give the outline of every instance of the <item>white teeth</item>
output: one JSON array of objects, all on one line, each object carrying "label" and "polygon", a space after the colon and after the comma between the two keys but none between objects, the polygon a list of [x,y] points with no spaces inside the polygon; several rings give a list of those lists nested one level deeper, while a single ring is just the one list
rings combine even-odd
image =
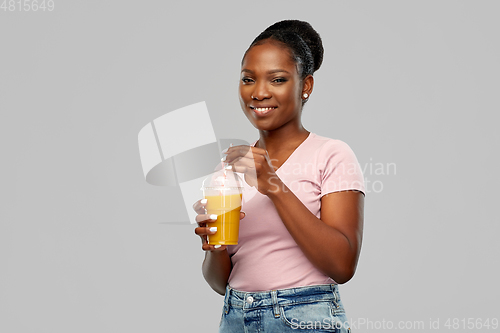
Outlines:
[{"label": "white teeth", "polygon": [[253,108],[257,111],[263,112],[268,111],[269,111],[275,108]]}]

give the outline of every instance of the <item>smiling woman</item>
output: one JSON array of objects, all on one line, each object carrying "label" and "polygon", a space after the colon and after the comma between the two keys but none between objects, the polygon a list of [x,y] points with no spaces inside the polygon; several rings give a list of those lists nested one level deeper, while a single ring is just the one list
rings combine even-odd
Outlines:
[{"label": "smiling woman", "polygon": [[270,41],[255,45],[247,52],[242,65],[240,88],[240,104],[251,123],[257,128],[261,128],[270,131],[282,126],[297,126],[296,122],[300,119],[301,108],[304,94],[310,95],[313,85],[313,79],[310,74],[306,80],[302,80],[291,57],[283,57],[283,53],[287,52],[278,42]]},{"label": "smiling woman", "polygon": [[[224,161],[245,176],[240,231],[238,245],[216,246],[206,243],[206,237],[217,232],[209,227],[214,220],[205,212],[205,201],[195,202],[198,226],[194,232],[202,238],[202,248],[206,253],[202,268],[205,279],[215,291],[225,296],[220,332],[293,332],[298,328],[313,332],[348,332],[350,329],[337,286],[351,279],[355,272],[361,247],[363,223],[364,187],[362,172],[354,153],[344,142],[319,136],[306,130],[302,125],[301,118],[303,106],[312,95],[314,84],[313,73],[320,67],[323,57],[323,48],[320,36],[307,22],[288,20],[271,25],[251,43],[242,60],[239,93],[241,108],[251,123],[259,132],[259,138],[253,145],[229,147]],[[297,328],[296,322],[312,324]]]}]

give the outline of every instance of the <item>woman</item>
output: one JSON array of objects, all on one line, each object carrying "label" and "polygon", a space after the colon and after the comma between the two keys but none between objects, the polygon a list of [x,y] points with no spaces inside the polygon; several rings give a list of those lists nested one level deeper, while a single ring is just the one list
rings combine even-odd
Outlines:
[{"label": "woman", "polygon": [[302,329],[312,332],[350,332],[337,286],[346,282],[354,275],[361,247],[363,221],[364,187],[362,173],[353,151],[342,141],[325,138],[309,132],[302,126],[301,117],[303,105],[311,95],[314,83],[313,74],[321,65],[323,54],[322,39],[308,23],[294,20],[287,20],[272,25],[254,40],[243,57],[239,90],[241,106],[248,119],[259,131],[259,139],[251,146],[229,147],[224,160],[238,172],[244,173],[246,182],[243,196],[239,244],[232,246],[215,246],[207,244],[206,237],[217,231],[210,231],[210,216],[205,214],[204,199],[195,203],[194,208],[198,212],[196,234],[202,238],[202,248],[206,253],[202,268],[205,279],[215,291],[225,296],[220,332],[290,332]]}]

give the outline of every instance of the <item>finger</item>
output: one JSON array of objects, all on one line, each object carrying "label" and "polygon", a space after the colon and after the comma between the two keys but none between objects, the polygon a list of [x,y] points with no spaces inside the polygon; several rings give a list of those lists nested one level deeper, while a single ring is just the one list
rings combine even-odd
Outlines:
[{"label": "finger", "polygon": [[267,155],[267,150],[260,148],[255,147],[246,145],[241,145],[239,146],[235,146],[231,147],[224,151],[223,152],[224,154],[229,155],[233,153],[240,156],[245,156],[249,154],[263,155]]},{"label": "finger", "polygon": [[202,248],[205,251],[209,251],[218,252],[226,250],[227,246],[228,245],[216,245],[204,244],[203,243]]},{"label": "finger", "polygon": [[237,172],[247,172],[252,169],[257,169],[263,166],[265,167],[268,165],[274,168],[270,162],[269,156],[265,150],[258,148],[256,153],[247,146],[238,146],[240,147],[231,148],[229,149],[234,149],[229,152],[227,156],[223,159],[226,164],[233,166],[239,166],[238,170],[234,170]]},{"label": "finger", "polygon": [[217,232],[217,228],[215,227],[199,227],[195,228],[195,234],[200,235],[198,236],[212,235],[216,233]]},{"label": "finger", "polygon": [[207,199],[201,199],[197,201],[193,204],[193,209],[199,214],[206,214],[206,210],[205,208],[207,201]]},{"label": "finger", "polygon": [[236,159],[240,157],[244,157],[253,158],[253,152],[252,147],[248,146],[237,146],[233,147],[230,147],[226,153],[225,152],[226,155],[225,162],[230,163]]},{"label": "finger", "polygon": [[198,223],[206,223],[215,222],[217,219],[217,215],[215,214],[199,214],[195,217],[195,221]]},{"label": "finger", "polygon": [[194,233],[200,237],[202,244],[202,245],[208,242],[208,239],[206,234],[204,234],[204,231],[207,229],[203,226],[194,229]]},{"label": "finger", "polygon": [[[226,159],[227,162],[230,163],[239,159],[243,159],[244,160],[246,159],[250,161],[254,160],[258,163],[261,163],[267,160],[269,160],[269,156],[265,150],[261,150],[258,152],[251,150],[249,151],[244,153],[240,151],[240,153],[235,153]],[[232,160],[229,158],[233,158]]]},{"label": "finger", "polygon": [[262,166],[259,160],[252,159],[244,157],[242,157],[230,163],[230,164],[233,169],[233,171],[243,173],[249,173],[255,175],[256,175],[258,171],[256,170],[261,170]]},{"label": "finger", "polygon": [[246,173],[251,172],[252,169],[253,171],[253,173],[255,173],[255,169],[254,168],[250,168],[245,166],[238,165],[238,166],[233,165],[232,168],[233,171],[239,173]]},{"label": "finger", "polygon": [[240,213],[240,220],[244,218],[246,215],[246,213],[242,211]]},{"label": "finger", "polygon": [[244,156],[239,156],[226,164],[228,164],[232,166],[244,166],[248,168],[255,168],[256,164],[257,162],[258,164],[261,160],[262,159],[258,158],[257,159]]}]

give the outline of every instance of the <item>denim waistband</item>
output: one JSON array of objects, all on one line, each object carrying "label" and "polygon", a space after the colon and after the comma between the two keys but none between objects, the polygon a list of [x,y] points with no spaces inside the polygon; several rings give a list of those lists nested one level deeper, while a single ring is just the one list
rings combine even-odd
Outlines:
[{"label": "denim waistband", "polygon": [[279,306],[303,303],[309,303],[319,301],[332,301],[338,308],[340,304],[336,301],[340,298],[338,291],[338,286],[335,284],[328,284],[324,285],[316,285],[267,291],[251,292],[239,291],[226,285],[226,292],[224,300],[226,311],[231,307],[240,308],[244,310],[249,310],[261,307],[273,307],[276,315],[279,311]]}]

